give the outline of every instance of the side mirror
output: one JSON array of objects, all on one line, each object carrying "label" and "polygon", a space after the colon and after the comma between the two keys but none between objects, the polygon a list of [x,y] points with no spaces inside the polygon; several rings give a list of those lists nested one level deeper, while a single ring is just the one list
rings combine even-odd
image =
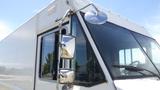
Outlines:
[{"label": "side mirror", "polygon": [[74,82],[74,71],[72,70],[67,69],[69,70],[66,69],[61,69],[60,72],[60,83],[63,84],[70,84]]},{"label": "side mirror", "polygon": [[95,10],[93,11],[89,11],[85,13],[85,17],[84,15],[86,21],[92,24],[102,24],[106,23],[107,19],[108,19],[107,14],[99,10],[95,5],[91,3],[92,4],[87,5],[89,6],[92,5],[93,6]]},{"label": "side mirror", "polygon": [[107,19],[107,15],[103,12],[99,11],[90,11],[86,13],[85,14],[85,20],[90,23],[93,24],[102,24],[106,23]]},{"label": "side mirror", "polygon": [[61,51],[61,58],[68,59],[72,59],[74,57],[75,47],[75,37],[74,36],[66,35],[62,35],[62,39],[61,44],[62,44]]}]

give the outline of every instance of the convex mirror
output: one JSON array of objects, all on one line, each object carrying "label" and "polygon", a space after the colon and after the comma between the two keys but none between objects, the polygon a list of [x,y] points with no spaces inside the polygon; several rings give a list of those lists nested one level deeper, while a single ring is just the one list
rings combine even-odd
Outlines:
[{"label": "convex mirror", "polygon": [[89,11],[85,13],[85,20],[90,23],[93,24],[104,24],[107,20],[107,16],[104,12],[98,11]]},{"label": "convex mirror", "polygon": [[70,35],[62,35],[61,45],[62,43],[61,52],[61,58],[68,59],[72,59],[74,57],[75,47],[75,37]]},{"label": "convex mirror", "polygon": [[74,82],[74,71],[69,69],[61,69],[60,72],[60,83],[63,84],[69,84]]},{"label": "convex mirror", "polygon": [[96,10],[91,10],[85,13],[84,17],[86,21],[92,24],[102,24],[106,23],[106,22],[108,18],[106,13],[100,10],[93,4],[89,4],[88,6],[91,6],[89,5],[94,6],[92,7]]}]

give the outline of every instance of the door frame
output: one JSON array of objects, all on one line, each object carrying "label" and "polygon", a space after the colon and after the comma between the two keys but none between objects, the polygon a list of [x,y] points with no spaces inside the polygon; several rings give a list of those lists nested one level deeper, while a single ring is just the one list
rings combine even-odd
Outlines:
[{"label": "door frame", "polygon": [[[34,81],[33,90],[36,90],[36,85],[37,87],[36,83],[37,85],[37,80],[40,80],[39,73],[40,69],[40,62],[41,48],[41,42],[42,44],[41,38],[46,35],[49,34],[56,32],[60,31],[59,30],[59,28],[58,30],[59,26],[56,26],[51,29],[45,31],[37,35],[36,44],[36,49],[35,64],[34,77]],[[70,28],[70,21],[67,21],[62,24],[62,28],[64,28],[68,27],[68,31]],[[57,80],[42,80],[40,81],[48,82],[46,81],[53,83],[57,83]]]}]

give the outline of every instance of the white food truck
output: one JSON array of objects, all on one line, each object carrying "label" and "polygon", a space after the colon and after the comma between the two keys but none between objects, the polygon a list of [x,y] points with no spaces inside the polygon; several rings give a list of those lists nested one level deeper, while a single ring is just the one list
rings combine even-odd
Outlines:
[{"label": "white food truck", "polygon": [[132,23],[125,19],[108,11],[106,11],[87,0],[55,0],[45,8],[33,17],[28,21],[22,25],[14,32],[6,38],[0,42],[0,90],[160,90],[160,48],[158,44],[144,28],[133,23]]}]

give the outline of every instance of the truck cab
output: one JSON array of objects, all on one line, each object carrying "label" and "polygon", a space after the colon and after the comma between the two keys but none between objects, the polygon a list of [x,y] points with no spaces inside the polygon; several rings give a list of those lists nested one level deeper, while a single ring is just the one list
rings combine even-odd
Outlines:
[{"label": "truck cab", "polygon": [[0,89],[7,90],[77,90],[147,90],[159,90],[160,78],[160,47],[159,45],[146,30],[146,29],[131,22],[119,16],[114,14],[109,11],[105,11],[89,1],[83,0],[56,0],[41,11],[24,24],[8,37],[0,43],[0,65],[6,68],[5,72],[0,72]]},{"label": "truck cab", "polygon": [[[67,18],[69,18],[68,24],[64,23],[60,25],[62,28],[61,35],[61,39],[59,39],[63,41],[63,35],[71,36],[75,38],[75,43],[72,42],[71,48],[75,50],[71,52],[73,53],[72,58],[64,58],[59,55],[59,63],[58,68],[60,69],[58,73],[61,73],[61,69],[69,69],[68,72],[73,71],[75,75],[71,75],[74,80],[70,83],[64,83],[65,79],[60,76],[59,81],[57,86],[52,85],[50,86],[54,87],[58,89],[87,90],[95,90],[99,89],[104,90],[138,90],[142,89],[142,87],[146,90],[150,90],[153,82],[159,83],[160,73],[160,62],[158,53],[160,53],[160,49],[158,44],[144,28],[128,21],[110,12],[105,12],[107,18],[105,22],[102,20],[102,24],[99,20],[104,18],[104,13],[101,13],[99,9],[93,4],[83,0],[79,1],[68,1],[68,5],[71,5],[71,11]],[[50,74],[54,72],[56,77],[57,73],[56,72],[57,68],[52,66]],[[46,76],[42,74],[45,72],[43,65],[42,64],[41,77],[42,78]],[[40,87],[36,90],[45,89],[44,85],[35,85]],[[152,88],[158,88],[158,83]],[[56,38],[57,32],[53,32]],[[97,17],[94,17],[94,13],[96,13]],[[89,18],[86,15],[91,14]],[[55,65],[58,63],[52,61]],[[63,83],[60,83],[62,78]],[[56,52],[58,50],[52,49]],[[49,78],[53,80],[52,76]],[[55,55],[55,61],[57,57]],[[148,85],[145,88],[144,85]],[[80,6],[79,4],[83,2]],[[42,58],[41,64],[43,62]],[[97,13],[100,12],[100,15]],[[42,47],[43,49],[43,42]],[[44,38],[46,37],[41,37]],[[97,19],[98,16],[98,20]]]}]

